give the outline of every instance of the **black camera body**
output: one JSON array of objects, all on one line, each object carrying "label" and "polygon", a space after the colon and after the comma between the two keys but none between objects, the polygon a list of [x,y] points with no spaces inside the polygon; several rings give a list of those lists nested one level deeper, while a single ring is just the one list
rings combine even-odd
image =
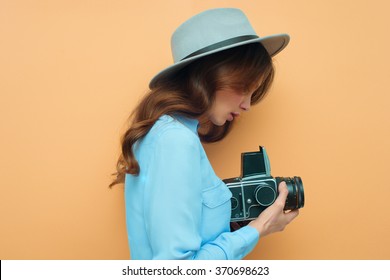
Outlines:
[{"label": "black camera body", "polygon": [[280,182],[285,181],[288,189],[288,194],[284,210],[292,210],[304,207],[304,193],[302,181],[300,177],[272,177],[270,173],[270,163],[265,148],[260,146],[258,152],[249,152],[241,154],[241,177],[229,178],[223,180],[232,193],[231,204],[231,222],[249,221],[258,217],[262,211],[274,203],[278,195],[278,186]]}]

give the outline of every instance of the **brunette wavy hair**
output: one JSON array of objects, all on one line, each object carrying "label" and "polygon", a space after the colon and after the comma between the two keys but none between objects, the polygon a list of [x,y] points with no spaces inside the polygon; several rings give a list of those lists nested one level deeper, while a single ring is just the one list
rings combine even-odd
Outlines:
[{"label": "brunette wavy hair", "polygon": [[126,173],[136,175],[140,174],[140,168],[133,151],[133,145],[140,139],[147,134],[157,120],[163,115],[179,114],[186,117],[200,119],[199,135],[202,142],[215,142],[224,138],[231,131],[232,122],[227,122],[222,126],[216,126],[207,119],[206,115],[214,100],[216,91],[223,88],[233,88],[248,93],[254,90],[250,104],[255,104],[261,101],[271,86],[274,76],[274,69],[272,59],[260,43],[253,43],[226,50],[200,58],[185,67],[173,75],[159,80],[156,84],[143,98],[130,116],[129,120],[130,126],[121,138],[121,154],[117,162],[115,177],[109,187],[124,182]]}]

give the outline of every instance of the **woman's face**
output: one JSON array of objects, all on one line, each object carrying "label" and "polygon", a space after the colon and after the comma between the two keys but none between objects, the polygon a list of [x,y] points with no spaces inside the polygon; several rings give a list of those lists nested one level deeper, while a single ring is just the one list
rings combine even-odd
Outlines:
[{"label": "woman's face", "polygon": [[229,88],[225,88],[216,91],[216,94],[214,102],[211,108],[208,113],[208,117],[211,122],[215,125],[220,126],[224,125],[228,121],[232,121],[236,118],[240,116],[243,111],[248,111],[250,107],[251,103],[251,98],[254,92],[247,93],[240,90]]}]

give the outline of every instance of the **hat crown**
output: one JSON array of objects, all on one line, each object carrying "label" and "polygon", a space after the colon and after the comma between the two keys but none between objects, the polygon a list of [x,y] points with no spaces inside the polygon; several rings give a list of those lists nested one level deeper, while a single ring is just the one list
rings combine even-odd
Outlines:
[{"label": "hat crown", "polygon": [[257,36],[248,19],[244,13],[241,10],[232,8],[224,8],[220,9],[214,9],[203,12],[192,17],[177,28],[173,34],[171,40],[171,47],[173,59],[175,63],[179,62],[194,53],[200,50],[227,40],[244,36]]},{"label": "hat crown", "polygon": [[247,44],[256,43],[261,43],[271,57],[275,55],[285,48],[289,42],[290,38],[288,34],[279,34],[263,37],[259,37],[254,30],[245,14],[241,10],[233,8],[216,9],[208,10],[194,16],[185,22],[176,29],[171,38],[171,48],[174,64],[166,68],[153,77],[148,86],[152,88],[158,85],[158,81],[169,77],[187,65],[202,57]]}]

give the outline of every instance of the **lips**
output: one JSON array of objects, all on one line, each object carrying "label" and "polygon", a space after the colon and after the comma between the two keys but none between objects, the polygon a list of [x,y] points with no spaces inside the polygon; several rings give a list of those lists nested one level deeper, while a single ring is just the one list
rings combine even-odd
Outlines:
[{"label": "lips", "polygon": [[241,115],[239,113],[233,112],[231,113],[230,113],[227,120],[229,121],[233,121],[233,119],[238,117]]}]

